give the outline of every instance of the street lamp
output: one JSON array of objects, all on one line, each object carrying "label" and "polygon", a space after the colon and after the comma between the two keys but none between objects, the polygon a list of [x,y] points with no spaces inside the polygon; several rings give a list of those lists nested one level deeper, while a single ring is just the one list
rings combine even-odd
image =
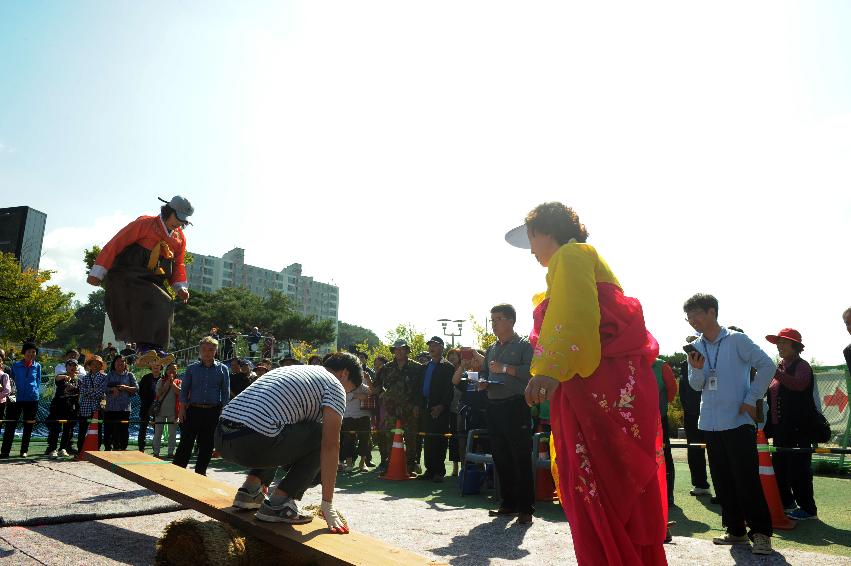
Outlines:
[{"label": "street lamp", "polygon": [[[455,344],[454,341],[454,337],[462,335],[462,327],[464,320],[440,319],[437,321],[441,323],[443,335],[452,338],[452,342],[451,346],[454,348]],[[447,332],[447,328],[451,323],[457,326],[457,333],[451,331]]]}]

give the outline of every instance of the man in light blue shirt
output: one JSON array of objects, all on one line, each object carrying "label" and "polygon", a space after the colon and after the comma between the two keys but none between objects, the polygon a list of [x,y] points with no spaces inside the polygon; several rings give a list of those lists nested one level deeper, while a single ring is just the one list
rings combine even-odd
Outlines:
[{"label": "man in light blue shirt", "polygon": [[215,359],[218,345],[218,341],[208,336],[199,341],[199,361],[188,366],[182,380],[180,394],[180,408],[178,418],[180,423],[181,437],[173,462],[174,464],[185,468],[188,464],[196,439],[198,443],[198,454],[195,465],[195,472],[204,476],[213,451],[213,436],[222,410],[230,398],[230,375],[227,366]]},{"label": "man in light blue shirt", "polygon": [[[689,386],[702,393],[698,427],[705,435],[711,476],[722,510],[722,518],[727,530],[726,536],[712,539],[715,544],[746,544],[753,540],[753,554],[771,554],[772,518],[761,487],[755,433],[756,409],[757,401],[763,398],[776,369],[770,357],[744,334],[720,326],[717,321],[718,301],[713,295],[697,294],[686,301],[683,307],[688,323],[702,336],[691,344],[694,348],[689,354]],[[751,367],[757,370],[754,380],[750,380]],[[746,525],[751,528],[748,536]]]}]

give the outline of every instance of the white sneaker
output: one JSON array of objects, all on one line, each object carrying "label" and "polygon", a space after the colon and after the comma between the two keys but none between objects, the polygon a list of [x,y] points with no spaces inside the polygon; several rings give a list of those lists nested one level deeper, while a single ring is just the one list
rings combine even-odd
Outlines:
[{"label": "white sneaker", "polygon": [[771,540],[769,536],[758,533],[753,533],[753,539],[752,554],[765,555],[769,555],[773,553],[773,550],[771,546]]},{"label": "white sneaker", "polygon": [[64,449],[61,449],[58,454],[59,457],[67,457],[69,456],[68,452]]},{"label": "white sneaker", "polygon": [[[52,450],[45,455],[50,458],[55,458],[58,456],[58,452],[56,450]],[[26,456],[22,453],[21,457],[25,457]]]}]

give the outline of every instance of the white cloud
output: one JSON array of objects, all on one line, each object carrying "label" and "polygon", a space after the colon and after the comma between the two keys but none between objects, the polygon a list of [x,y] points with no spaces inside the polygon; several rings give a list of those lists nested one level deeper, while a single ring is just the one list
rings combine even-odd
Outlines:
[{"label": "white cloud", "polygon": [[109,215],[94,218],[88,223],[81,226],[68,226],[52,229],[45,234],[40,268],[56,271],[49,282],[60,285],[64,290],[74,292],[77,300],[84,302],[87,296],[94,288],[85,283],[86,270],[83,260],[85,250],[93,245],[103,246],[119,230],[134,218],[122,212],[115,212]]}]

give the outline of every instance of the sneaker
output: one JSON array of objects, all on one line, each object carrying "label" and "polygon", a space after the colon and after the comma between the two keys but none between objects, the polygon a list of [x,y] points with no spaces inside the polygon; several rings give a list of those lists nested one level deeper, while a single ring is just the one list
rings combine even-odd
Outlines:
[{"label": "sneaker", "polygon": [[759,533],[753,533],[753,545],[751,550],[752,554],[765,555],[769,555],[773,553],[771,545],[771,539],[769,536]]},{"label": "sneaker", "polygon": [[290,498],[282,504],[277,506],[271,506],[269,500],[264,500],[255,516],[258,520],[266,522],[281,522],[291,524],[302,524],[311,523],[313,516],[300,514],[294,499]]},{"label": "sneaker", "polygon": [[791,519],[798,521],[814,519],[818,519],[817,514],[812,514],[800,508],[797,508],[789,512],[784,513]]},{"label": "sneaker", "polygon": [[28,453],[24,452],[21,452],[20,455],[21,458],[26,458],[28,457]]},{"label": "sneaker", "polygon": [[689,491],[689,494],[693,496],[700,496],[711,495],[710,489],[706,488],[695,487]]},{"label": "sneaker", "polygon": [[712,539],[712,542],[717,545],[746,545],[750,543],[750,541],[747,535],[736,536],[729,533],[727,533],[722,537],[716,537]]},{"label": "sneaker", "polygon": [[61,449],[58,454],[59,457],[68,457],[69,455],[69,454],[65,449]]},{"label": "sneaker", "polygon": [[[48,452],[47,451],[46,456],[50,458],[55,458],[58,456],[58,452],[56,450],[52,450]],[[25,457],[27,456],[23,453],[22,452],[21,457]]]},{"label": "sneaker", "polygon": [[232,506],[242,509],[259,509],[265,498],[261,488],[252,493],[248,488],[240,487],[237,492]]}]

